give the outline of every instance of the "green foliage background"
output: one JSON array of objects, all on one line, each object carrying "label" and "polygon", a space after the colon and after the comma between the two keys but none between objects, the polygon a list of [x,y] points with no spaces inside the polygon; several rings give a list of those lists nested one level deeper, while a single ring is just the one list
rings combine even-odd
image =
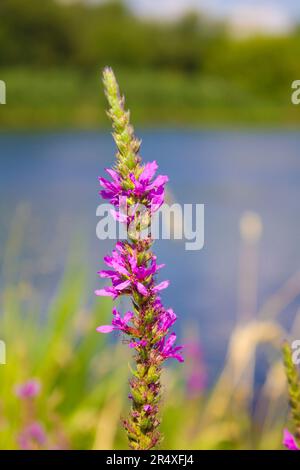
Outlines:
[{"label": "green foliage background", "polygon": [[157,22],[138,18],[121,2],[111,1],[92,6],[79,2],[70,4],[60,3],[53,0],[2,0],[0,4],[0,78],[7,82],[7,106],[1,108],[0,121],[1,128],[59,128],[64,127],[93,128],[106,123],[99,110],[101,91],[99,86],[101,69],[106,65],[112,66],[128,92],[128,100],[135,111],[135,119],[139,124],[194,125],[254,124],[259,125],[296,125],[299,120],[299,110],[291,104],[291,82],[300,78],[300,31],[297,27],[288,37],[252,37],[240,39],[233,38],[225,24],[191,12],[175,22]]}]

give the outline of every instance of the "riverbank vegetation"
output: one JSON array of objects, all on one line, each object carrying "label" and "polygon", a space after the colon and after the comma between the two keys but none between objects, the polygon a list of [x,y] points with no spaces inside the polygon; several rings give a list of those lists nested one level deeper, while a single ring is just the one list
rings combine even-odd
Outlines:
[{"label": "riverbank vegetation", "polygon": [[47,128],[94,128],[105,125],[106,121],[101,112],[104,102],[99,101],[100,71],[108,62],[114,67],[122,85],[126,86],[129,104],[135,111],[135,121],[141,125],[191,126],[260,125],[296,126],[300,119],[299,108],[291,104],[291,83],[300,77],[300,64],[297,58],[300,52],[300,32],[296,27],[289,35],[277,37],[249,37],[242,39],[233,36],[226,24],[192,12],[175,21],[165,22],[138,18],[123,3],[113,1],[90,6],[80,2],[68,4],[47,0],[42,1],[36,0],[2,0],[0,7],[0,36],[1,42],[0,79],[5,81],[7,86],[7,104],[0,109],[0,129]]}]

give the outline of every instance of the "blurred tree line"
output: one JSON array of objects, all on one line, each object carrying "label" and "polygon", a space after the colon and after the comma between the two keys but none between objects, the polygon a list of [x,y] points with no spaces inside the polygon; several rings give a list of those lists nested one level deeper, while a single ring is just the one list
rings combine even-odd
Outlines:
[{"label": "blurred tree line", "polygon": [[175,21],[163,21],[138,17],[120,0],[108,0],[93,4],[80,1],[52,0],[0,0],[0,78],[9,84],[9,104],[0,117],[1,127],[65,125],[92,126],[100,122],[98,97],[99,91],[95,78],[103,66],[110,65],[114,67],[122,83],[126,83],[127,96],[136,113],[138,122],[152,123],[163,122],[175,123],[224,122],[279,122],[292,123],[300,121],[297,107],[290,106],[291,83],[300,77],[300,28],[296,28],[286,36],[253,36],[242,39],[234,37],[225,22],[217,21],[202,14],[191,12]]},{"label": "blurred tree line", "polygon": [[279,37],[249,38],[245,40],[235,40],[229,35],[225,24],[214,22],[203,16],[191,12],[176,22],[158,22],[138,18],[120,1],[109,1],[94,5],[78,2],[69,4],[52,0],[0,0],[0,41],[1,45],[0,66],[70,66],[85,69],[98,68],[106,64],[130,68],[157,69],[161,70],[166,69],[190,73],[200,73],[234,81],[262,92],[280,92],[283,86],[300,76],[300,34],[297,30],[288,37]]},{"label": "blurred tree line", "polygon": [[93,5],[80,2],[67,4],[52,0],[0,0],[0,17],[1,65],[35,65],[42,66],[65,65],[79,66],[84,68],[97,67],[101,64],[108,63],[133,67],[168,68],[189,71],[201,70],[211,48],[216,46],[223,38],[223,28],[216,25],[212,26],[205,20],[193,13],[188,14],[176,23],[163,23],[138,19],[121,1],[110,1]]}]

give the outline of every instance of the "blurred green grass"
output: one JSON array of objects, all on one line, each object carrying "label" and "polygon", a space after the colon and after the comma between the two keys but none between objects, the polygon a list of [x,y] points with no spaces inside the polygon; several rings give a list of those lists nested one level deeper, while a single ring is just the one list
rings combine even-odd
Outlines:
[{"label": "blurred green grass", "polygon": [[[261,95],[228,79],[220,78],[215,75],[188,75],[178,72],[147,70],[134,71],[116,68],[116,70],[122,89],[126,90],[127,104],[133,111],[133,119],[140,126],[204,126],[223,127],[252,125],[257,126],[279,126],[296,127],[300,119],[298,109],[290,103],[289,89],[287,87],[286,96]],[[0,108],[0,130],[87,129],[107,128],[108,123],[103,110],[106,106],[102,90],[101,69],[88,72],[84,72],[77,69],[40,69],[24,68],[1,68],[0,76],[7,84],[7,104]]]}]

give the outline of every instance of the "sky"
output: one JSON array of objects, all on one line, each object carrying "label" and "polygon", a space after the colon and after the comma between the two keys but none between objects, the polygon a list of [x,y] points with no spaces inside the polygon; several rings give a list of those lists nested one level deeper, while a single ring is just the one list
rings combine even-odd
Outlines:
[{"label": "sky", "polygon": [[173,19],[179,16],[186,11],[191,9],[206,12],[214,16],[220,17],[226,17],[233,30],[238,33],[242,32],[261,31],[265,33],[284,33],[290,30],[296,21],[300,21],[300,0],[127,0],[127,2],[133,9],[137,13],[143,16],[152,16],[166,19]]},{"label": "sky", "polygon": [[[180,16],[187,11],[198,10],[217,18],[221,17],[226,19],[233,32],[235,32],[239,35],[245,35],[260,32],[267,34],[284,34],[290,31],[296,23],[300,23],[300,0],[122,0],[130,6],[135,13],[142,16],[173,20]],[[108,0],[80,0],[92,4],[104,2]],[[62,2],[69,3],[79,0],[58,0]]]},{"label": "sky", "polygon": [[295,15],[300,18],[300,0],[127,0],[127,2],[133,6],[136,11],[143,14],[164,15],[176,16],[186,9],[191,9],[191,8],[210,11],[217,14],[230,15],[238,8],[245,7],[249,8],[250,6],[254,8],[261,5],[266,6],[271,9],[282,11],[292,19]]}]

